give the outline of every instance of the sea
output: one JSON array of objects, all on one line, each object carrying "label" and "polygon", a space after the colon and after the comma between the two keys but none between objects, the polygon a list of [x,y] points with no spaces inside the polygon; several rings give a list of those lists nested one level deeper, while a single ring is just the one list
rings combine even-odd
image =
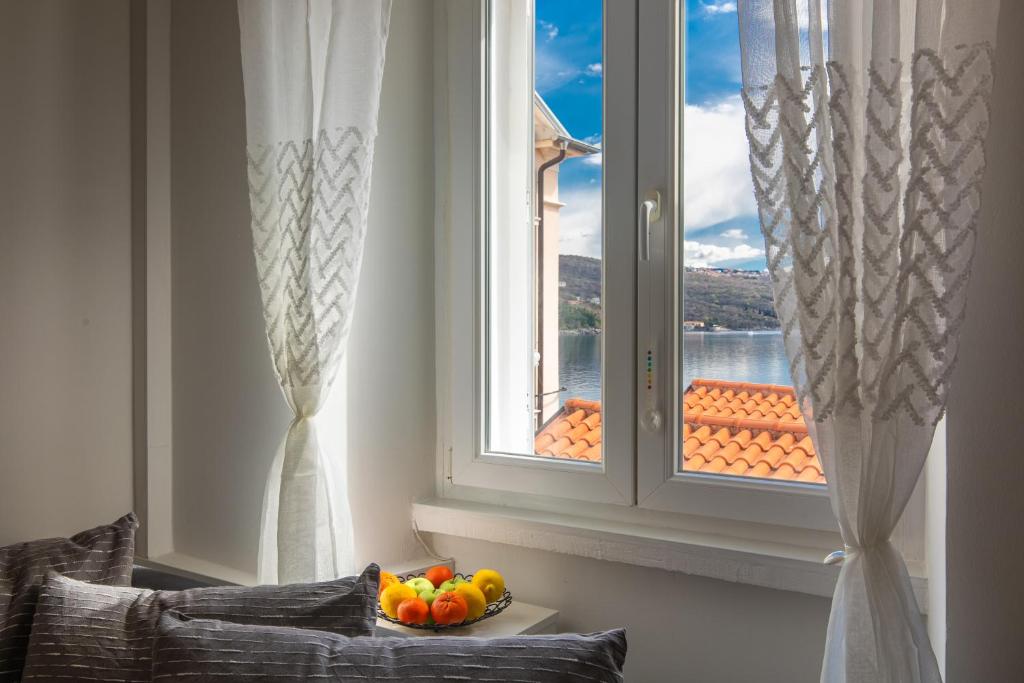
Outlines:
[{"label": "sea", "polygon": [[[688,387],[694,378],[713,379],[791,385],[788,364],[780,331],[718,331],[714,332],[687,332],[683,334],[683,349],[682,388]],[[571,398],[601,400],[601,363],[602,335],[581,335],[561,334],[559,341],[560,383],[566,389],[559,395],[562,403]]]}]

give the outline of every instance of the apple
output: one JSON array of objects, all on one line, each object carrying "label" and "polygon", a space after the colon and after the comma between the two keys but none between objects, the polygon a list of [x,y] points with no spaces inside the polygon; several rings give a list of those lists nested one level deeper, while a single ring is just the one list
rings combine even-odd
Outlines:
[{"label": "apple", "polygon": [[436,597],[441,594],[442,591],[433,588],[420,592],[418,597],[422,599],[429,605],[431,605]]},{"label": "apple", "polygon": [[464,577],[458,576],[441,584],[439,588],[439,592],[449,592],[454,591],[455,586],[465,583],[467,583],[467,581]]},{"label": "apple", "polygon": [[434,588],[433,584],[428,579],[421,577],[417,577],[406,580],[404,583],[411,588],[418,594],[426,590],[433,590]]}]

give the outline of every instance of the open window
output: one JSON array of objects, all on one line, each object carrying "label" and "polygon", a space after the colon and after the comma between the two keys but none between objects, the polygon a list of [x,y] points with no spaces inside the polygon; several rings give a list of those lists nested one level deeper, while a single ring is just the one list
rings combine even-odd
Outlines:
[{"label": "open window", "polygon": [[[453,336],[472,333],[467,355],[453,361],[453,414],[478,416],[471,430],[467,420],[454,419],[450,477],[456,484],[624,504],[633,504],[633,377],[624,361],[632,356],[635,267],[632,260],[635,183],[635,3],[591,0],[569,3],[496,0],[474,4],[475,15],[459,31],[480,31],[479,89],[471,104],[478,117],[475,151],[463,144],[464,159],[480,172],[473,180],[478,192],[472,222],[455,224],[454,241],[471,244],[472,272],[465,270],[475,288],[453,288]],[[467,18],[459,15],[449,21],[461,25]]]}]

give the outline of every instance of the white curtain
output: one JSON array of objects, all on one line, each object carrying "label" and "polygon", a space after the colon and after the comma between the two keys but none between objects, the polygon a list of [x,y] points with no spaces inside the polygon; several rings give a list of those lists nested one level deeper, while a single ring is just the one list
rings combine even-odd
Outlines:
[{"label": "white curtain", "polygon": [[346,486],[334,486],[332,468],[343,474],[347,464],[343,452],[329,458],[321,448],[314,417],[325,401],[344,351],[354,308],[364,240],[379,100],[391,0],[238,0],[246,113],[248,167],[254,250],[272,361],[286,400],[295,416],[276,456],[267,482],[261,530],[259,580],[271,584],[329,579],[352,570],[353,532]]},{"label": "white curtain", "polygon": [[744,98],[752,175],[781,324],[794,382],[827,478],[830,496],[846,548],[832,606],[821,680],[830,683],[939,682],[940,675],[902,558],[889,541],[924,465],[936,424],[943,414],[965,309],[965,294],[978,228],[998,0],[747,0],[739,3]]}]

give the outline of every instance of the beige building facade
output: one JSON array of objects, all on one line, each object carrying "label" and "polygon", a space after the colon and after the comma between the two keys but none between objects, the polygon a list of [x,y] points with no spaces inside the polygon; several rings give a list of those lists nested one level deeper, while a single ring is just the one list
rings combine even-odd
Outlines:
[{"label": "beige building facade", "polygon": [[534,167],[536,180],[534,221],[536,253],[535,289],[536,373],[535,383],[537,422],[538,429],[559,412],[559,293],[560,215],[563,204],[559,199],[559,171],[561,163],[568,159],[596,154],[600,148],[573,138],[540,96],[534,93]]}]

